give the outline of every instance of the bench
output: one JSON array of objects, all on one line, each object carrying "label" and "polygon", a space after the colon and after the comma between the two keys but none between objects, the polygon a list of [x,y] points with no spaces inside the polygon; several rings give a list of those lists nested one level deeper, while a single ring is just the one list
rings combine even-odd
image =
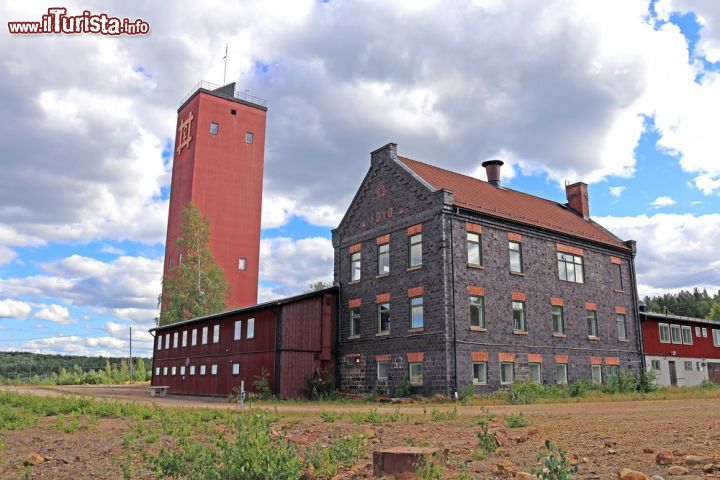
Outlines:
[{"label": "bench", "polygon": [[166,393],[169,388],[169,386],[149,386],[148,388],[152,397],[156,396],[156,393],[159,392],[160,396],[164,397]]}]

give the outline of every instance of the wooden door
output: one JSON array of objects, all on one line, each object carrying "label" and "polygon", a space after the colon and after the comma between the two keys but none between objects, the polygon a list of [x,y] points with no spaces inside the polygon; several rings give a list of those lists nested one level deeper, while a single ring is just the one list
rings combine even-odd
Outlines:
[{"label": "wooden door", "polygon": [[707,365],[708,375],[709,379],[719,385],[720,385],[720,363],[712,363],[708,362]]},{"label": "wooden door", "polygon": [[676,363],[673,361],[669,361],[669,366],[670,382],[672,386],[676,386],[677,384]]}]

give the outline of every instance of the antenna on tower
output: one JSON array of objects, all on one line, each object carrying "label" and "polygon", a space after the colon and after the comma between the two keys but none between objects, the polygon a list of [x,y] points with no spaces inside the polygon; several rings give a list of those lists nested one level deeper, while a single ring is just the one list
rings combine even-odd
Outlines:
[{"label": "antenna on tower", "polygon": [[227,65],[228,49],[228,45],[226,42],[226,46],[225,55],[223,58],[224,60],[224,64],[223,83],[223,87],[226,83],[226,75]]}]

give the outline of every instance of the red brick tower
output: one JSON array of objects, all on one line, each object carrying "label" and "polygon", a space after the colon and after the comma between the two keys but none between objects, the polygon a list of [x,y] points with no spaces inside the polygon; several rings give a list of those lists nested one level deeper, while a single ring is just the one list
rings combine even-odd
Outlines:
[{"label": "red brick tower", "polygon": [[182,233],[182,210],[191,200],[210,221],[210,247],[232,289],[228,307],[242,307],[257,303],[259,254],[266,115],[267,110],[264,100],[235,91],[235,82],[220,88],[202,81],[182,103],[178,111],[165,257],[164,274],[181,260],[176,240]]}]

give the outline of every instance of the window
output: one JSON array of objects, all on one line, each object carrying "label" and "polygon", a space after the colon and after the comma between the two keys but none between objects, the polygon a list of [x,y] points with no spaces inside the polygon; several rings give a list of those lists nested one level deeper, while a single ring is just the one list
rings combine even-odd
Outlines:
[{"label": "window", "polygon": [[254,318],[251,318],[247,319],[247,329],[246,338],[249,339],[253,339],[254,337]]},{"label": "window", "polygon": [[702,337],[701,328],[697,326],[695,328],[695,336],[699,338]]},{"label": "window", "polygon": [[622,291],[623,287],[621,269],[621,265],[613,263],[612,266],[612,277],[613,285],[614,289],[618,291]]},{"label": "window", "polygon": [[469,265],[479,266],[482,265],[482,251],[481,238],[480,234],[472,232],[467,232],[467,240],[468,262]]},{"label": "window", "polygon": [[163,375],[167,375],[168,373],[168,367],[166,366],[164,367],[163,368]]},{"label": "window", "polygon": [[470,326],[480,328],[486,328],[486,325],[484,313],[484,297],[478,296],[470,296]]},{"label": "window", "polygon": [[530,381],[538,383],[542,383],[541,368],[541,363],[529,363],[529,377]]},{"label": "window", "polygon": [[180,266],[182,262],[182,253],[179,253],[178,256],[178,261],[177,265]]},{"label": "window", "polygon": [[202,328],[202,338],[201,342],[203,345],[207,344],[208,340],[208,328],[207,326]]},{"label": "window", "polygon": [[713,341],[713,345],[716,347],[720,347],[720,330],[716,329],[713,329],[712,332]]},{"label": "window", "polygon": [[661,367],[660,360],[652,360],[651,363],[651,370],[658,371],[660,371]]},{"label": "window", "polygon": [[360,308],[354,308],[350,310],[350,317],[349,315],[350,320],[349,322],[350,336],[360,336]]},{"label": "window", "polygon": [[176,367],[177,366],[172,366],[171,373],[171,375],[175,376],[177,372]]},{"label": "window", "polygon": [[216,364],[212,364],[211,367],[211,375],[217,375],[218,371],[218,365]]},{"label": "window", "polygon": [[501,371],[501,384],[506,385],[504,384],[509,384],[513,383],[514,379],[514,363],[500,363]]},{"label": "window", "polygon": [[201,365],[200,368],[200,375],[203,376],[206,374],[206,367],[205,365]]},{"label": "window", "polygon": [[162,350],[162,336],[160,335],[158,335],[157,340],[157,350]]},{"label": "window", "polygon": [[254,135],[253,132],[246,132],[246,144],[253,144],[254,139]]},{"label": "window", "polygon": [[627,322],[625,314],[617,314],[616,319],[618,335],[618,340],[628,340],[627,331]]},{"label": "window", "polygon": [[174,332],[173,337],[173,348],[177,348],[178,346],[179,332]]},{"label": "window", "polygon": [[240,364],[238,363],[233,363],[232,366],[232,374],[235,375],[239,375],[240,371]]},{"label": "window", "polygon": [[231,115],[235,116],[236,114],[236,109],[231,109],[230,112]]},{"label": "window", "polygon": [[195,365],[191,365],[189,368],[189,375],[194,376],[195,374]]},{"label": "window", "polygon": [[586,318],[587,322],[588,336],[594,337],[598,337],[597,313],[593,310],[586,310]]},{"label": "window", "polygon": [[213,343],[219,343],[220,332],[220,328],[219,324],[213,326]]},{"label": "window", "polygon": [[563,307],[557,306],[552,306],[552,315],[553,333],[563,335],[565,334],[565,328],[564,311]]},{"label": "window", "polygon": [[513,330],[520,332],[527,332],[527,329],[525,313],[525,303],[521,301],[512,301],[513,315]]},{"label": "window", "polygon": [[180,374],[181,376],[185,376],[186,368],[185,366],[181,366],[180,369]]},{"label": "window", "polygon": [[606,374],[607,382],[610,383],[615,383],[618,381],[619,371],[619,367],[616,365],[607,365],[606,368]]},{"label": "window", "polygon": [[166,334],[165,337],[165,347],[166,349],[170,349],[170,334]]},{"label": "window", "polygon": [[168,270],[171,270],[173,266],[173,258],[171,255],[168,259]]},{"label": "window", "polygon": [[423,297],[415,297],[410,299],[410,329],[422,329],[424,325]]},{"label": "window", "polygon": [[389,254],[389,250],[390,246],[386,243],[378,246],[378,256],[377,263],[378,269],[376,274],[381,275],[389,274],[390,270]]},{"label": "window", "polygon": [[422,265],[422,234],[417,234],[409,237],[409,249],[408,264],[409,268],[417,267]]},{"label": "window", "polygon": [[390,328],[390,303],[382,303],[378,305],[378,333],[388,332],[389,334]]},{"label": "window", "polygon": [[158,376],[160,375],[160,367],[156,367],[155,370],[155,375]]},{"label": "window", "polygon": [[381,362],[377,362],[377,379],[380,380],[387,380],[388,376],[388,362],[384,361],[379,361]]},{"label": "window", "polygon": [[684,367],[685,371],[693,371],[693,362],[691,361],[684,361]]},{"label": "window", "polygon": [[473,384],[478,385],[483,385],[487,384],[487,362],[473,362]]},{"label": "window", "polygon": [[182,347],[186,347],[187,345],[188,335],[188,331],[186,330],[182,332]]},{"label": "window", "polygon": [[216,135],[218,134],[219,126],[217,123],[213,122],[211,122],[210,125],[210,132],[212,135]]},{"label": "window", "polygon": [[707,338],[708,334],[707,336],[707,328],[702,328],[702,336],[703,338]]},{"label": "window", "polygon": [[510,272],[515,273],[523,273],[522,250],[522,244],[518,242],[510,241],[509,244],[510,270]]},{"label": "window", "polygon": [[191,338],[191,346],[196,346],[197,344],[197,329],[193,329],[192,331]]},{"label": "window", "polygon": [[660,323],[659,326],[659,332],[660,342],[663,343],[670,343],[670,332],[669,325],[667,324]]},{"label": "window", "polygon": [[568,382],[567,369],[567,364],[556,364],[555,370],[556,372],[556,382],[559,384],[567,384]]},{"label": "window", "polygon": [[692,334],[692,327],[688,326],[682,326],[682,338],[683,344],[690,345],[694,344],[693,343]]},{"label": "window", "polygon": [[700,361],[696,362],[696,367],[697,371],[703,371],[703,365]]},{"label": "window", "polygon": [[557,252],[557,257],[559,274],[559,278],[566,281],[578,283],[584,283],[583,262],[583,257],[561,252]]},{"label": "window", "polygon": [[416,386],[423,385],[423,363],[410,363],[409,368],[410,384]]},{"label": "window", "polygon": [[240,257],[238,261],[238,270],[243,271],[245,271],[247,267],[247,259],[243,257]]},{"label": "window", "polygon": [[671,330],[671,335],[672,343],[679,344],[683,343],[682,342],[681,326],[677,325],[672,325],[670,326]]},{"label": "window", "polygon": [[234,340],[241,340],[242,338],[242,320],[238,320],[234,322]]},{"label": "window", "polygon": [[596,384],[602,383],[602,370],[601,365],[592,365],[592,381],[595,385]]},{"label": "window", "polygon": [[359,281],[361,278],[361,252],[356,252],[351,255],[351,281]]}]

